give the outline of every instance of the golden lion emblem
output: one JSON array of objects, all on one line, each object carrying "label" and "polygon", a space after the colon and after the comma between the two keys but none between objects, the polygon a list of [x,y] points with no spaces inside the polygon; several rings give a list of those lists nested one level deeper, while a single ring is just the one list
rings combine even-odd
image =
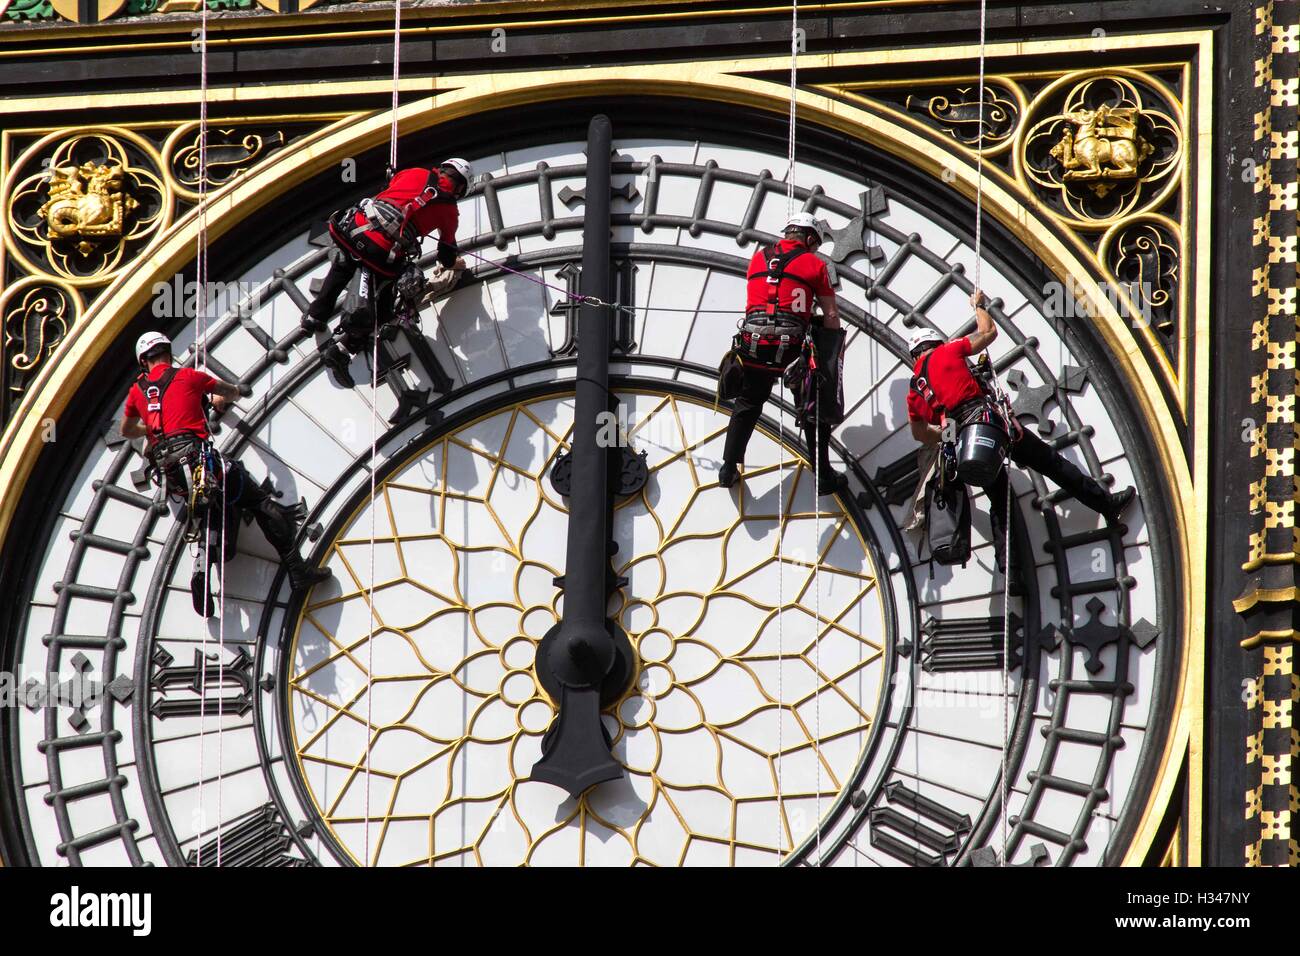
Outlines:
[{"label": "golden lion emblem", "polygon": [[122,235],[126,217],[138,207],[138,202],[125,193],[123,172],[120,166],[88,162],[78,166],[65,166],[52,169],[49,188],[49,198],[37,213],[46,220],[51,240],[81,238],[76,247],[82,255],[89,255],[95,244],[88,239]]},{"label": "golden lion emblem", "polygon": [[1114,185],[1108,181],[1137,178],[1139,165],[1152,151],[1153,147],[1136,133],[1136,110],[1129,108],[1115,108],[1103,105],[1096,110],[1078,111],[1064,114],[1073,125],[1067,125],[1059,142],[1049,152],[1060,161],[1065,170],[1063,177],[1064,181],[1089,181],[1097,197],[1103,197]]}]

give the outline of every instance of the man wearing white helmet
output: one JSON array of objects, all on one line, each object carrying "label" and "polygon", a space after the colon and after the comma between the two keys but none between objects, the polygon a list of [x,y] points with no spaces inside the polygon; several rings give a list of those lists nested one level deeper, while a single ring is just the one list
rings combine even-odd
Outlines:
[{"label": "man wearing white helmet", "polygon": [[[301,319],[303,327],[313,332],[325,329],[339,297],[360,267],[368,271],[363,282],[364,297],[357,307],[346,311],[332,340],[322,346],[322,359],[339,383],[352,388],[355,384],[349,369],[353,356],[368,348],[375,328],[392,320],[399,286],[405,291],[408,269],[416,287],[424,276],[415,265],[423,238],[438,232],[437,261],[444,269],[461,272],[466,262],[457,255],[458,202],[468,192],[472,171],[468,161],[451,157],[432,169],[421,167],[402,169],[392,176],[386,188],[376,196],[335,214],[327,224],[334,246],[330,254],[331,265],[313,302]],[[418,301],[405,303],[404,308],[418,310],[419,288],[402,295]]]},{"label": "man wearing white helmet", "polygon": [[[987,387],[967,362],[969,356],[982,351],[996,339],[998,332],[981,291],[975,289],[970,300],[976,316],[976,332],[949,342],[933,329],[919,328],[909,342],[914,371],[907,397],[908,415],[913,436],[924,445],[936,445],[944,439],[944,421],[951,420],[958,427],[980,420],[991,420],[1005,431],[1011,443],[1007,456],[1011,461],[1045,475],[1081,503],[1110,520],[1115,520],[1136,494],[1132,486],[1114,494],[1032,433],[1025,431],[1016,419],[1002,414]],[[1006,564],[1004,553],[1007,495],[1007,473],[1004,467],[986,490],[991,503],[992,532],[998,569],[1005,572]],[[1019,578],[1013,561],[1012,579]]]},{"label": "man wearing white helmet", "polygon": [[[780,242],[756,250],[748,270],[746,314],[732,348],[741,369],[724,447],[724,460],[719,471],[718,484],[727,489],[736,483],[747,445],[778,375],[802,355],[814,320],[814,306],[821,307],[820,325],[835,343],[836,357],[823,359],[824,371],[838,376],[838,354],[843,338],[835,297],[826,263],[814,254],[823,241],[814,216],[803,211],[787,219]],[[843,490],[847,484],[843,475],[833,471],[829,459],[829,440],[833,425],[838,423],[830,408],[819,405],[816,416],[802,415],[798,418],[811,454],[816,455],[820,494],[830,494]],[[838,389],[838,377],[832,387]]]},{"label": "man wearing white helmet", "polygon": [[[240,396],[239,387],[222,381],[204,371],[173,365],[171,340],[159,332],[149,332],[137,339],[136,356],[141,371],[126,397],[120,429],[127,439],[145,438],[156,477],[176,496],[184,486],[183,468],[211,451],[204,399],[209,396],[213,409],[224,410]],[[222,507],[218,491],[215,504],[225,518],[224,531],[220,519],[209,523],[210,553],[215,556],[224,542],[227,558],[232,554],[240,510],[252,516],[285,563],[293,589],[306,589],[330,576],[329,569],[308,567],[295,546],[298,521],[294,510],[275,502],[269,488],[255,482],[239,462],[211,454],[216,469],[224,469],[230,508]],[[195,591],[196,609],[206,602],[208,615],[212,614],[210,598]],[[192,588],[204,585],[202,568],[198,570]]]}]

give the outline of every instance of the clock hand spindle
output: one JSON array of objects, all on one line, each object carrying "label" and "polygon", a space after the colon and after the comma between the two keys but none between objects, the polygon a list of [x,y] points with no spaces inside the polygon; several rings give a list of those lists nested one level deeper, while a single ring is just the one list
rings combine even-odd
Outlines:
[{"label": "clock hand spindle", "polygon": [[635,669],[630,641],[606,614],[610,577],[611,493],[607,449],[597,441],[599,415],[610,408],[608,386],[611,310],[584,297],[608,298],[610,285],[610,166],[612,131],[608,117],[597,114],[589,124],[580,307],[577,330],[577,374],[573,437],[570,455],[571,476],[563,616],[539,644],[536,662],[537,676],[560,710],[543,740],[543,756],[534,766],[530,778],[560,786],[576,797],[595,784],[623,777],[623,767],[613,758],[600,715],[600,708],[618,699],[629,685]]}]

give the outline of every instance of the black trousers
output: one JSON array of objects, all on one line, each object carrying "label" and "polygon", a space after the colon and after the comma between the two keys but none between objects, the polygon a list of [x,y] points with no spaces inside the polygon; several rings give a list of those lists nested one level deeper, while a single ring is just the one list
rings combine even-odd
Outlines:
[{"label": "black trousers", "polygon": [[[736,466],[743,462],[746,448],[777,378],[781,373],[744,366],[742,387],[739,395],[735,400],[725,439],[724,460]],[[814,429],[810,426],[804,426],[803,431],[808,450],[817,449],[817,467],[822,475],[830,474],[829,445],[832,426],[823,423],[819,426],[814,440]]]},{"label": "black trousers", "polygon": [[222,554],[222,561],[229,561],[236,552],[241,515],[246,514],[256,522],[269,542],[283,559],[296,554],[295,541],[298,523],[293,508],[281,505],[264,486],[255,481],[238,460],[224,461],[225,472],[224,491],[229,504],[222,508],[220,489],[210,499],[207,527],[210,555]]},{"label": "black trousers", "polygon": [[[369,303],[361,303],[364,307],[356,311],[346,311],[342,316],[334,338],[353,355],[369,348],[376,323],[375,309],[378,316],[378,325],[383,326],[392,320],[394,300],[394,282],[390,279],[370,272],[371,295]],[[331,265],[315,298],[308,309],[308,315],[318,321],[327,322],[334,311],[339,297],[349,285],[359,268],[365,268],[360,262],[345,251],[337,247],[331,251]]]},{"label": "black trousers", "polygon": [[[1032,432],[1024,431],[1019,440],[1012,444],[1009,453],[1010,462],[1029,468],[1050,479],[1081,503],[1095,512],[1104,513],[1109,501],[1109,493],[1097,480],[1084,472]],[[990,515],[998,568],[1005,568],[1004,547],[1007,527],[1008,483],[1007,469],[1003,468],[995,480],[986,490],[990,500]]]}]

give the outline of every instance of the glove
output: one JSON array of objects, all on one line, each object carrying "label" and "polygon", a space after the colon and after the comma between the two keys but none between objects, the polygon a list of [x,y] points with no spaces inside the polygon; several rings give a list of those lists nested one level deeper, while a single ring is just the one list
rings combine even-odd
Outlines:
[{"label": "glove", "polygon": [[460,272],[454,269],[448,269],[437,263],[428,277],[422,303],[427,304],[439,296],[451,290],[459,278]]}]

